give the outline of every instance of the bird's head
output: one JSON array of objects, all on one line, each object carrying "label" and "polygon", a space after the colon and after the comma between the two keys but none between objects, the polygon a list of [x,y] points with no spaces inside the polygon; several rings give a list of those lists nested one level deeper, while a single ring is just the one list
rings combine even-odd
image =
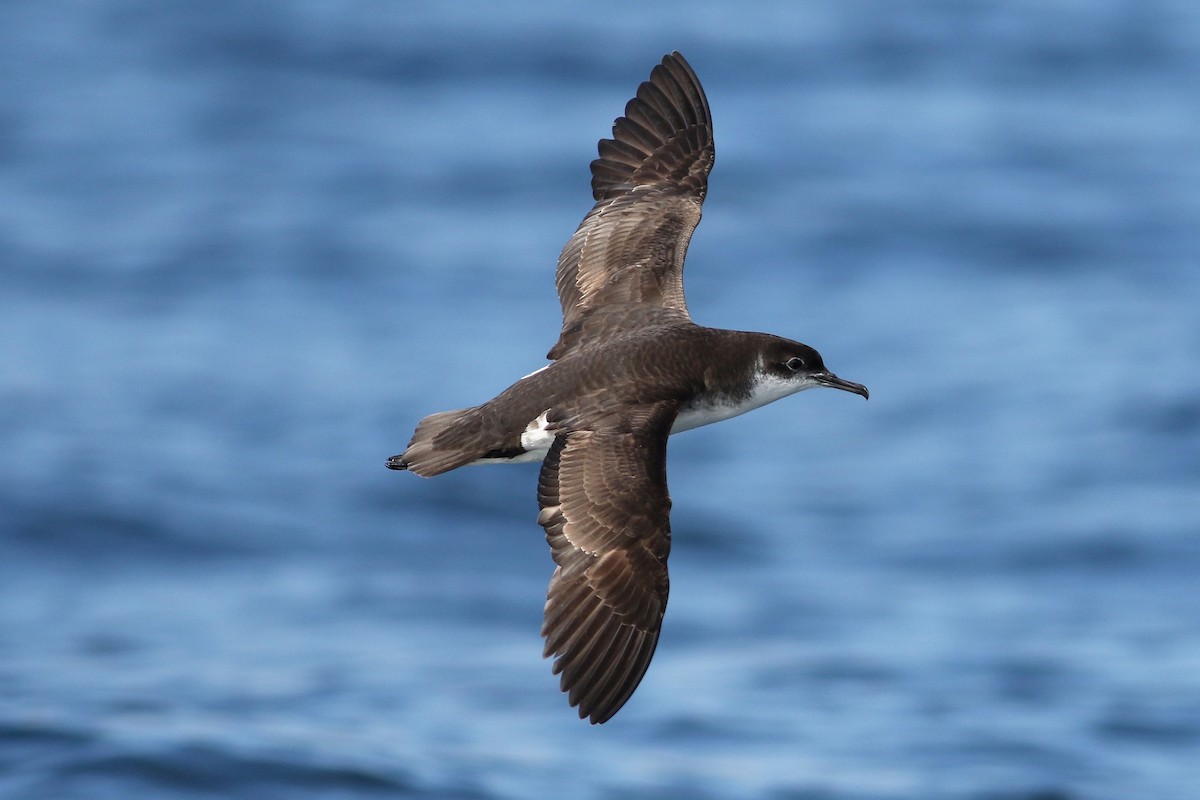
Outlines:
[{"label": "bird's head", "polygon": [[866,386],[842,379],[827,369],[820,354],[813,348],[799,342],[779,338],[773,340],[763,348],[761,366],[763,377],[791,393],[814,387],[825,387],[844,390],[869,399],[869,392]]}]

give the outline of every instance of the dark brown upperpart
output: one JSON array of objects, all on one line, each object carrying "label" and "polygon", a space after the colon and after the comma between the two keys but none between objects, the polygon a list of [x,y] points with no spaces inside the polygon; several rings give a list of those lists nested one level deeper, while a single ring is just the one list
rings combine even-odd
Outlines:
[{"label": "dark brown upperpart", "polygon": [[480,408],[499,430],[518,437],[528,422],[547,409],[554,408],[566,426],[573,418],[593,415],[625,406],[637,406],[667,401],[684,405],[702,394],[717,393],[732,400],[744,398],[750,375],[763,351],[784,339],[766,334],[706,328],[684,320],[673,324],[638,329],[601,347],[576,351],[512,386]]},{"label": "dark brown upperpart", "polygon": [[761,355],[775,348],[791,345],[787,340],[766,334],[706,328],[685,320],[659,326],[639,328],[603,347],[579,349],[514,384],[489,401],[470,409],[433,415],[421,421],[407,449],[394,466],[407,468],[423,476],[436,475],[485,457],[510,458],[525,452],[519,439],[531,421],[548,410],[557,428],[564,430],[576,427],[583,418],[593,420],[631,408],[665,402],[682,408],[702,395],[732,403],[745,398],[749,378]]}]

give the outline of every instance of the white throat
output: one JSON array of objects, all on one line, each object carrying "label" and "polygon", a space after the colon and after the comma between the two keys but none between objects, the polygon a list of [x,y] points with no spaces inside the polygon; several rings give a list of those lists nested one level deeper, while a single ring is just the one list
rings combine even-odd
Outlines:
[{"label": "white throat", "polygon": [[671,430],[673,434],[721,421],[743,414],[795,393],[819,385],[813,380],[790,378],[781,378],[764,370],[760,362],[753,388],[747,398],[735,401],[718,398],[699,398],[680,412]]}]

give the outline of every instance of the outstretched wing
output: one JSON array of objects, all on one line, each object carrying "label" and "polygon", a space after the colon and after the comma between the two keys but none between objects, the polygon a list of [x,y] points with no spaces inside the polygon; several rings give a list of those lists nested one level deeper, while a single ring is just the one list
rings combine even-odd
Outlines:
[{"label": "outstretched wing", "polygon": [[581,715],[594,723],[606,722],[626,703],[645,674],[655,650],[668,597],[667,559],[670,547],[669,500],[665,473],[666,441],[677,410],[673,403],[632,408],[597,420],[594,424],[564,423],[543,464],[538,485],[539,518],[557,566],[549,586],[542,633],[546,640],[544,656],[555,656],[553,672],[561,675],[561,687]]},{"label": "outstretched wing", "polygon": [[682,269],[689,241],[699,220],[714,156],[711,115],[702,87],[685,59],[677,51],[663,58],[614,124],[613,138],[599,141],[599,158],[591,163],[593,195],[597,202],[560,253],[555,280],[563,312],[563,328],[559,340],[547,357],[554,359],[628,329],[671,319],[689,319],[682,288]]}]

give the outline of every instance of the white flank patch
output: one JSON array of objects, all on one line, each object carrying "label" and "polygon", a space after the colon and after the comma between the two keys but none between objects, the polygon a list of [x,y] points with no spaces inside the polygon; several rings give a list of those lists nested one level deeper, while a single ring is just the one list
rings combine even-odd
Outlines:
[{"label": "white flank patch", "polygon": [[527,425],[525,431],[521,434],[520,441],[522,447],[528,451],[541,451],[538,457],[544,457],[546,451],[548,451],[554,440],[554,435],[548,431],[547,418],[548,410],[541,414]]},{"label": "white flank patch", "polygon": [[554,435],[547,430],[547,410],[529,423],[520,438],[520,444],[527,451],[512,458],[480,458],[469,463],[473,465],[523,463],[543,460],[554,440]]}]

